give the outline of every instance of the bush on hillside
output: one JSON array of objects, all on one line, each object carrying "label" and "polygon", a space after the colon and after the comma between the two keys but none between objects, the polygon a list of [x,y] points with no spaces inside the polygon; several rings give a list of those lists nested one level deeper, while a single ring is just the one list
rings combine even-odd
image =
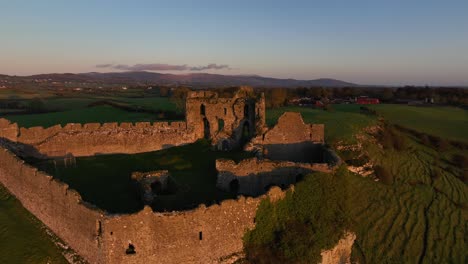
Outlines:
[{"label": "bush on hillside", "polygon": [[389,185],[393,183],[393,175],[384,167],[379,165],[375,165],[377,166],[374,166],[374,171],[377,178],[383,183]]},{"label": "bush on hillside", "polygon": [[[346,189],[344,185],[344,181],[339,178],[344,176],[334,176],[322,173],[306,176],[304,180],[296,185],[294,192],[288,193],[284,199],[273,203],[266,199],[261,203],[256,216],[256,227],[244,235],[244,247],[247,259],[251,263],[318,263],[321,258],[320,254],[321,250],[328,249],[334,246],[342,236],[347,225],[345,215],[340,206],[344,204]],[[344,166],[339,170],[345,170]]]},{"label": "bush on hillside", "polygon": [[435,136],[430,136],[432,144],[436,150],[443,152],[448,150],[450,147],[450,143],[447,141],[439,137]]},{"label": "bush on hillside", "polygon": [[406,149],[407,149],[407,143],[404,135],[400,132],[396,130],[393,126],[389,125],[384,125],[383,128],[379,134],[378,138],[380,142],[384,149],[394,149],[398,151],[402,151]]},{"label": "bush on hillside", "polygon": [[452,162],[459,168],[463,169],[468,168],[468,157],[462,154],[454,154],[452,158]]}]

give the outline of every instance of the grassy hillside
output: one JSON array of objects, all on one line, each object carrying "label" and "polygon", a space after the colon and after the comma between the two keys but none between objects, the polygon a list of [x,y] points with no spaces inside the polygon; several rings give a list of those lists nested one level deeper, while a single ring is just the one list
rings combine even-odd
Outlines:
[{"label": "grassy hillside", "polygon": [[376,110],[378,114],[383,116],[389,122],[436,136],[452,140],[458,140],[468,142],[468,111],[460,108],[450,107],[425,107],[401,105],[381,104],[383,105],[374,105],[370,107]]},{"label": "grassy hillside", "polygon": [[[353,251],[353,257],[361,263],[467,263],[466,238],[468,223],[468,189],[466,183],[467,168],[456,162],[455,155],[467,155],[466,150],[458,149],[450,144],[442,149],[430,146],[419,137],[400,131],[396,131],[404,138],[401,150],[391,147],[384,150],[371,141],[364,145],[363,151],[375,166],[381,166],[389,178],[386,184],[342,170],[335,175],[318,174],[306,176],[304,181],[298,184],[295,193],[279,204],[263,203],[257,217],[257,229],[246,236],[246,246],[251,245],[249,254],[253,257],[263,256],[270,264],[279,259],[282,263],[316,260],[318,250],[332,245],[345,228],[352,230],[358,235]],[[111,210],[118,211],[136,201],[134,194],[123,191],[121,182],[128,183],[129,173],[134,170],[169,169],[184,187],[192,184],[191,179],[202,177],[212,184],[215,176],[213,161],[220,154],[209,151],[202,147],[187,146],[159,152],[131,155],[112,155],[77,159],[78,168],[48,168],[59,177],[81,192],[83,197]],[[60,253],[34,219],[4,188],[0,186],[0,263],[63,263]],[[388,122],[444,138],[467,141],[467,122],[466,111],[455,108],[432,108],[401,105],[379,105],[372,107]],[[285,107],[267,111],[267,123],[272,126],[284,111],[301,111],[306,123],[324,123],[326,127],[326,141],[333,144],[356,143],[354,136],[365,127],[378,124],[377,116],[362,114],[358,105],[334,105],[330,111],[296,107]],[[64,112],[25,116],[14,115],[10,118],[24,126],[50,126],[58,123],[79,122],[122,122],[151,121],[154,116],[143,113],[132,113],[106,106],[87,108],[87,98],[73,101],[57,99],[51,106],[70,108]],[[186,190],[189,198],[196,202],[205,202],[217,197],[213,189],[195,185],[194,189]],[[152,107],[156,99],[136,99],[118,98],[130,104]],[[158,210],[168,209],[168,205],[188,206],[177,202],[176,197],[159,200],[161,206]],[[121,208],[114,207],[102,189],[119,194],[113,197]],[[171,110],[170,102],[162,100],[161,105]],[[347,154],[360,157],[361,152]],[[93,177],[98,170],[100,178]]]},{"label": "grassy hillside", "polygon": [[63,264],[68,263],[61,254],[61,250],[53,243],[42,227],[42,224],[30,214],[27,210],[23,208],[19,201],[9,194],[5,188],[0,183],[0,263],[8,264],[27,263],[46,263]]},{"label": "grassy hillside", "polygon": [[128,155],[123,154],[76,158],[76,166],[65,166],[61,164],[54,166],[52,162],[44,163],[41,167],[62,181],[66,182],[72,188],[78,190],[84,200],[113,213],[126,213],[140,211],[143,207],[131,177],[132,172],[144,172],[156,170],[169,170],[175,191],[173,194],[157,196],[154,209],[160,211],[168,211],[194,208],[202,203],[208,204],[224,199],[235,198],[235,194],[223,192],[216,188],[216,178],[215,159],[220,158],[226,158],[237,159],[251,156],[251,154],[243,152],[221,152],[211,150],[209,143],[204,141],[199,141],[193,144],[154,152]]},{"label": "grassy hillside", "polygon": [[375,116],[364,115],[360,113],[359,105],[333,105],[331,111],[326,111],[321,109],[317,109],[302,107],[284,107],[273,109],[268,109],[266,115],[266,121],[269,126],[273,126],[277,121],[277,120],[283,113],[288,111],[293,112],[301,112],[305,123],[314,123],[325,124],[325,140],[329,143],[334,143],[338,141],[354,142],[354,135],[360,131],[365,127],[375,124],[376,120]]},{"label": "grassy hillside", "polygon": [[[404,138],[399,150],[392,148],[381,149],[370,137],[363,150],[375,166],[381,166],[390,179],[378,182],[371,178],[365,178],[342,169],[334,175],[328,175],[328,180],[321,184],[316,183],[325,181],[322,174],[314,174],[306,176],[306,180],[298,184],[294,194],[290,194],[291,198],[274,205],[264,206],[257,213],[259,223],[253,232],[247,233],[245,244],[249,256],[256,264],[259,255],[271,260],[263,263],[307,263],[316,261],[317,244],[323,247],[329,241],[336,241],[336,234],[340,234],[346,229],[354,231],[357,235],[353,251],[353,258],[361,263],[467,263],[466,241],[467,227],[468,188],[466,184],[467,156],[463,163],[454,158],[458,155],[463,155],[465,151],[451,146],[444,150],[425,145],[418,137],[399,131],[399,136]],[[320,205],[326,205],[326,212],[338,216],[331,220],[324,216]],[[317,238],[305,238],[300,235],[311,231]],[[343,215],[346,220],[341,226],[335,222]],[[299,225],[302,231],[298,232],[294,227]],[[307,219],[303,217],[305,209],[308,213]],[[341,201],[337,206],[330,201]],[[304,244],[308,245],[305,249],[300,247]],[[330,190],[332,197],[325,190]]]},{"label": "grassy hillside", "polygon": [[90,123],[95,122],[99,123],[112,122],[153,122],[158,120],[157,116],[147,113],[128,112],[109,106],[98,106],[96,107],[77,109],[60,112],[56,112],[40,114],[18,115],[9,115],[3,116],[13,122],[17,122],[20,127],[31,127],[38,126],[49,127],[58,124],[64,125],[68,123]]}]

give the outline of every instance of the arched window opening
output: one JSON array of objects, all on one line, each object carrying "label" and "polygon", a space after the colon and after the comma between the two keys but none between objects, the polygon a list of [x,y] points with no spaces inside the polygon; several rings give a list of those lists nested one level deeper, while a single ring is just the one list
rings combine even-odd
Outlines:
[{"label": "arched window opening", "polygon": [[206,139],[210,139],[210,125],[207,119],[205,117],[203,120],[204,125],[203,123],[204,127],[204,138]]},{"label": "arched window opening", "polygon": [[202,104],[200,106],[200,113],[201,115],[205,115],[206,109],[205,110],[205,106],[206,105]]},{"label": "arched window opening", "polygon": [[304,175],[302,174],[297,174],[296,177],[296,182],[302,181],[304,177]]},{"label": "arched window opening", "polygon": [[153,193],[156,194],[160,194],[162,191],[162,185],[160,181],[156,181],[152,183],[151,184],[151,188]]},{"label": "arched window opening", "polygon": [[224,108],[224,115],[227,115],[227,108]]},{"label": "arched window opening", "polygon": [[229,184],[229,190],[232,192],[237,193],[239,189],[239,183],[238,179],[236,179],[232,180]]},{"label": "arched window opening", "polygon": [[244,118],[249,118],[249,106],[250,105],[246,104],[244,106]]},{"label": "arched window opening", "polygon": [[222,131],[224,128],[224,120],[222,119],[218,119],[218,132]]},{"label": "arched window opening", "polygon": [[229,142],[227,140],[223,140],[222,143],[222,150],[224,151],[228,151],[229,149]]},{"label": "arched window opening", "polygon": [[241,143],[243,144],[247,143],[250,139],[251,135],[250,131],[250,127],[249,122],[244,122],[242,129],[241,139]]},{"label": "arched window opening", "polygon": [[128,255],[136,254],[135,246],[133,244],[129,243],[128,248],[127,248],[125,253]]}]

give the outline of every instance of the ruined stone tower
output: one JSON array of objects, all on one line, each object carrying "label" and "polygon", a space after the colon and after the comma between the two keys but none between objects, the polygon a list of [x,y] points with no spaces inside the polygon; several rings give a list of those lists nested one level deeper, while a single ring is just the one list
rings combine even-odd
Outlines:
[{"label": "ruined stone tower", "polygon": [[202,138],[211,139],[213,144],[220,150],[229,150],[238,147],[247,141],[265,128],[265,101],[263,93],[258,98],[250,87],[241,87],[232,98],[223,98],[219,97],[218,93],[210,91],[195,91],[189,92],[186,102],[186,119],[188,128],[192,128],[197,138]]}]

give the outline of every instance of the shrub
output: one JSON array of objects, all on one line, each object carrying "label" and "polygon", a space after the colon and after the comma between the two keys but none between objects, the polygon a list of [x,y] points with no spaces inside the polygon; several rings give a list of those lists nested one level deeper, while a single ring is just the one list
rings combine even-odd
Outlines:
[{"label": "shrub", "polygon": [[376,176],[382,183],[387,184],[389,185],[393,183],[393,176],[387,169],[382,166],[378,165],[374,166],[374,171]]},{"label": "shrub", "polygon": [[326,104],[323,109],[326,111],[331,112],[335,111],[334,110],[331,104]]},{"label": "shrub", "polygon": [[454,154],[452,158],[452,162],[459,168],[463,169],[468,168],[468,157],[462,154]]},{"label": "shrub", "polygon": [[431,136],[431,141],[433,145],[438,151],[443,151],[441,152],[448,150],[450,147],[450,143],[445,140],[439,137],[433,136]]},{"label": "shrub", "polygon": [[[319,263],[321,250],[330,248],[336,244],[341,237],[347,225],[345,214],[340,207],[344,202],[344,194],[346,190],[343,180],[337,176],[322,173],[318,173],[311,176],[306,176],[304,180],[297,184],[294,192],[288,193],[284,199],[273,203],[268,200],[262,201],[256,215],[256,228],[247,232],[244,237],[244,247],[248,261],[252,263]],[[345,171],[346,167],[341,167],[340,172]]]},{"label": "shrub", "polygon": [[397,131],[393,126],[389,125],[384,125],[382,130],[379,135],[379,140],[382,145],[384,149],[392,149],[392,148],[398,151],[402,151],[406,149],[407,147],[407,143],[404,135]]}]

